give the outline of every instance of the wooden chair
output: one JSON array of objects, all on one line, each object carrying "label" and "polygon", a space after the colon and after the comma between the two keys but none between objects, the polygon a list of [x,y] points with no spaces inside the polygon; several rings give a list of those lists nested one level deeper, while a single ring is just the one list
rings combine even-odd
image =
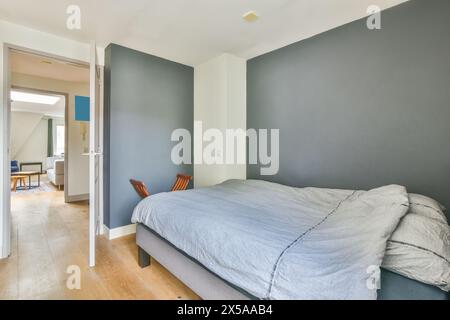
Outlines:
[{"label": "wooden chair", "polygon": [[[192,179],[192,177],[188,175],[178,174],[177,173],[177,178],[172,188],[172,191],[181,191],[186,190],[189,184],[189,183]],[[130,179],[130,182],[134,188],[141,198],[145,198],[149,196],[150,196],[150,192],[149,192],[147,187],[144,182],[132,179]]]},{"label": "wooden chair", "polygon": [[134,188],[141,198],[145,198],[149,196],[150,196],[150,194],[144,182],[132,179],[130,179],[130,182]]},{"label": "wooden chair", "polygon": [[177,179],[175,183],[172,188],[172,191],[181,191],[186,190],[188,186],[190,181],[191,181],[192,177],[188,175],[178,174],[177,175]]}]

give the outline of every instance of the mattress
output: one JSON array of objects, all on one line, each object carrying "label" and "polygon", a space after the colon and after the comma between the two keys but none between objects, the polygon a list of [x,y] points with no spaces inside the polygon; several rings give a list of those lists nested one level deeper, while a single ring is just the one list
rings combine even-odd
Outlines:
[{"label": "mattress", "polygon": [[368,191],[339,190],[310,188],[294,188],[257,180],[232,180],[213,187],[179,192],[158,194],[143,200],[134,211],[132,221],[146,225],[177,248],[226,281],[260,299],[377,299],[377,288],[370,285],[373,279],[372,269],[380,266],[383,258],[387,240],[408,208],[408,198],[405,188],[393,185]]},{"label": "mattress", "polygon": [[[138,224],[136,241],[139,246],[159,262],[201,297],[210,300],[252,300],[259,299],[242,289],[226,281],[216,274],[209,270],[198,261],[185,253],[163,238],[153,230],[142,224]],[[416,281],[383,269],[381,269],[381,279],[380,288],[378,291],[378,300],[450,300],[450,295],[436,287]]]}]

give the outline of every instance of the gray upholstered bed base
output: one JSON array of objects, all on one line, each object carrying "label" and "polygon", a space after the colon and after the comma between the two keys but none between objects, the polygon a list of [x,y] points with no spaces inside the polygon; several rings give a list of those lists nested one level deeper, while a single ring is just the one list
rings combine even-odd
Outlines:
[{"label": "gray upholstered bed base", "polygon": [[139,259],[141,267],[149,265],[150,261],[144,252],[146,252],[202,298],[206,300],[247,300],[252,298],[238,290],[223,280],[177,249],[175,247],[142,224],[137,224],[137,230],[136,241],[139,248]]},{"label": "gray upholstered bed base", "polygon": [[[202,298],[208,300],[248,300],[256,298],[227,282],[201,265],[200,263],[179,250],[167,241],[151,230],[142,224],[137,224],[137,231],[136,239],[139,249],[139,263],[142,268],[150,265],[150,255]],[[379,299],[384,300],[450,300],[449,294],[435,287],[418,282],[393,273],[388,271],[382,270],[381,281],[381,289],[379,292]]]}]

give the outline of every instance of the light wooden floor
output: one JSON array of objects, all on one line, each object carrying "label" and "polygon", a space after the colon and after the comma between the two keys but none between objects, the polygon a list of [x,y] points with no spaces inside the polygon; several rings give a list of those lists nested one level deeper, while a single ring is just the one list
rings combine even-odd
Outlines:
[{"label": "light wooden floor", "polygon": [[[12,197],[12,255],[7,259],[0,260],[0,299],[199,299],[199,297],[153,260],[150,267],[141,270],[137,263],[137,249],[134,235],[110,241],[103,237],[98,237],[97,248],[97,267],[89,268],[87,263],[88,243],[88,203],[65,204],[63,200],[63,192],[45,192],[25,195],[16,195]],[[66,284],[68,275],[66,271],[69,265],[78,265],[81,269],[81,290],[68,290]]]}]

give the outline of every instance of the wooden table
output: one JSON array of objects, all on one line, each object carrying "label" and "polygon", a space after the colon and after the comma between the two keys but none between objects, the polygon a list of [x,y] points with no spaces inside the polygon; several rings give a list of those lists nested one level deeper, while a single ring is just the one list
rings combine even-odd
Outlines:
[{"label": "wooden table", "polygon": [[22,176],[16,175],[15,176],[11,176],[11,181],[12,179],[13,186],[12,188],[15,193],[17,190],[17,185],[20,180],[20,185],[24,184],[26,188],[26,176]]},{"label": "wooden table", "polygon": [[38,187],[40,187],[40,178],[41,172],[35,171],[21,171],[19,172],[10,173],[12,177],[17,176],[24,176],[28,177],[29,182],[28,187],[29,190],[32,187],[31,182],[31,177],[37,175],[38,177]]},{"label": "wooden table", "polygon": [[20,171],[23,171],[23,166],[32,166],[36,165],[40,166],[40,173],[44,172],[43,171],[42,168],[43,170],[43,163],[41,162],[22,162],[24,163],[20,163]]}]

